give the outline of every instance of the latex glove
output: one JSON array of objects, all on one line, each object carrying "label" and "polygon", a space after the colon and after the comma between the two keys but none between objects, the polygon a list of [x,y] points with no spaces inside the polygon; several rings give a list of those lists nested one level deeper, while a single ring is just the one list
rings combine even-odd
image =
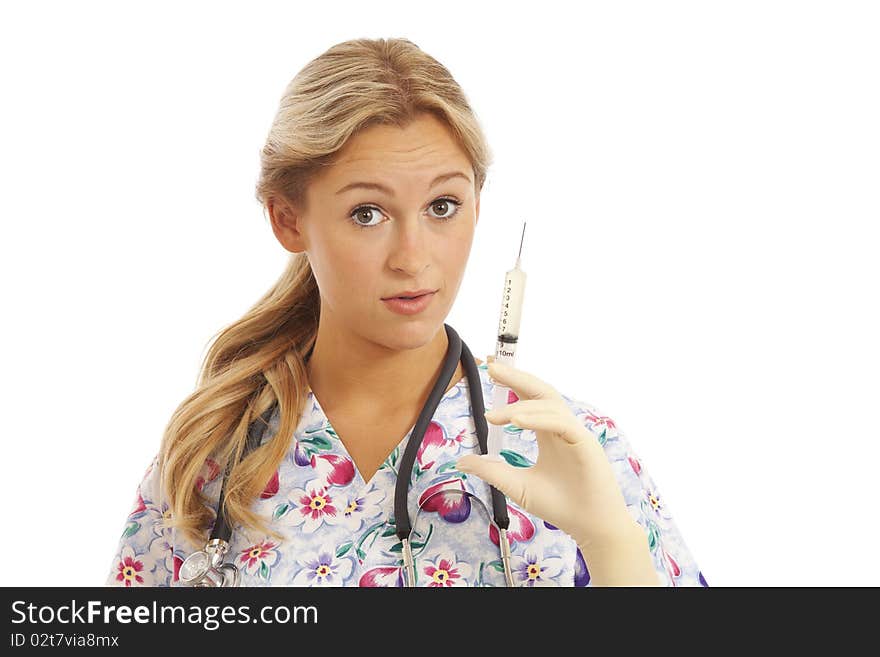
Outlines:
[{"label": "latex glove", "polygon": [[538,445],[538,460],[530,467],[516,467],[486,455],[470,454],[460,457],[455,464],[459,470],[475,475],[494,486],[520,507],[540,518],[553,524],[574,538],[582,550],[604,546],[631,535],[635,522],[629,512],[611,466],[598,439],[573,413],[556,389],[529,373],[499,362],[489,362],[488,371],[491,378],[514,391],[519,400],[500,409],[488,411],[485,419],[494,424],[513,424],[520,428],[534,430]]}]

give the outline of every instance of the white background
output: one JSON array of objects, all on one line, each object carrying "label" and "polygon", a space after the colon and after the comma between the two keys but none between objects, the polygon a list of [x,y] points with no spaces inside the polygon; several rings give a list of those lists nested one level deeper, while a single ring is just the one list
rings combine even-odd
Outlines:
[{"label": "white background", "polygon": [[253,195],[260,150],[285,85],[305,63],[337,42],[357,37],[407,37],[444,64],[462,85],[488,137],[494,155],[468,270],[449,321],[479,357],[492,352],[504,273],[514,262],[523,220],[528,221],[522,262],[528,278],[517,366],[613,416],[651,473],[710,585],[880,585],[878,555],[878,280],[877,233],[880,169],[880,19],[871,2],[636,2],[521,5],[466,2],[242,3],[4,2],[1,11],[0,215],[2,231],[3,456],[0,460],[1,585],[102,585],[138,484],[173,410],[191,390],[211,337],[242,314],[279,276],[287,259]]}]

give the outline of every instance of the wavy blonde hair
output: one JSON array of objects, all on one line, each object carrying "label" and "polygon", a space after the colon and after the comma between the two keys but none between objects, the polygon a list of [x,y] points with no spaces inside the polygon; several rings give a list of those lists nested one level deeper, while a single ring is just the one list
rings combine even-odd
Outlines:
[{"label": "wavy blonde hair", "polygon": [[[230,527],[253,528],[280,539],[263,518],[251,508],[287,454],[306,401],[308,389],[306,363],[316,339],[320,305],[319,291],[305,253],[292,254],[279,280],[241,318],[216,334],[201,367],[195,390],[176,408],[164,432],[159,458],[161,486],[169,505],[169,523],[196,545],[206,541],[216,515],[202,489],[205,482],[232,460],[225,493],[226,518]],[[482,190],[491,156],[483,131],[460,86],[446,68],[406,38],[356,39],[337,44],[306,64],[285,89],[261,154],[261,166],[255,192],[265,211],[269,202],[280,198],[305,208],[307,186],[358,131],[377,123],[404,127],[420,113],[429,112],[446,124],[473,166],[477,194]],[[279,416],[279,428],[241,461],[249,424],[277,401]]]}]

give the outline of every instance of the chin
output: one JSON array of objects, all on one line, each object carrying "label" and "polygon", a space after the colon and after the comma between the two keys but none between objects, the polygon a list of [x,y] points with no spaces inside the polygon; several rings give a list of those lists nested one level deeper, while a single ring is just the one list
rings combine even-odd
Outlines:
[{"label": "chin", "polygon": [[382,337],[381,342],[389,348],[400,350],[420,348],[431,342],[436,336],[437,330],[443,330],[443,319],[420,318],[418,319],[406,319],[389,322],[387,330]]}]

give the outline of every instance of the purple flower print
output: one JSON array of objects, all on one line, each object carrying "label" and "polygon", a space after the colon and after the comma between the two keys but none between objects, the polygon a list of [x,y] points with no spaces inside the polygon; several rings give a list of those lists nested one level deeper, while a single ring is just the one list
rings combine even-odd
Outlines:
[{"label": "purple flower print", "polygon": [[577,548],[574,569],[574,587],[585,587],[589,584],[591,577],[580,548]]},{"label": "purple flower print", "polygon": [[353,563],[349,558],[337,558],[335,548],[329,544],[324,544],[318,551],[306,554],[298,561],[303,567],[296,576],[293,583],[294,586],[308,586],[312,587],[319,586],[328,587],[343,586],[345,579],[352,573]]},{"label": "purple flower print", "polygon": [[563,567],[563,559],[559,557],[544,557],[542,548],[527,549],[524,558],[514,554],[511,565],[513,574],[514,583],[521,586],[557,586],[560,584],[554,578],[558,577]]}]

